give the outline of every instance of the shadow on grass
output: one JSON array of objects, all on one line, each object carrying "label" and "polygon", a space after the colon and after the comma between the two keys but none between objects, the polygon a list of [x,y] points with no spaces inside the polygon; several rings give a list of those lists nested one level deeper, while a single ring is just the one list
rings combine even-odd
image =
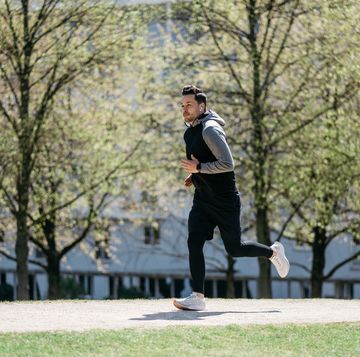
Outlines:
[{"label": "shadow on grass", "polygon": [[145,314],[141,317],[135,318],[130,318],[130,320],[146,321],[155,320],[201,320],[207,317],[212,316],[216,316],[226,314],[254,314],[261,313],[259,314],[277,313],[281,313],[281,310],[253,311],[213,311],[209,312],[205,311],[189,311],[177,310],[170,312],[164,312],[149,314]]}]

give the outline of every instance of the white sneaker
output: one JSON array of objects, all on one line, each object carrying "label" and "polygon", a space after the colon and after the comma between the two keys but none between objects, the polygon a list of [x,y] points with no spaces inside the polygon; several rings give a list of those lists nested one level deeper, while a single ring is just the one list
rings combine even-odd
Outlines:
[{"label": "white sneaker", "polygon": [[197,295],[194,291],[191,295],[185,298],[178,299],[174,299],[173,302],[174,306],[179,309],[184,310],[192,310],[196,311],[201,310],[205,310],[205,298],[201,298],[197,296]]},{"label": "white sneaker", "polygon": [[289,272],[290,266],[288,259],[286,258],[284,249],[283,245],[279,242],[275,242],[271,247],[274,251],[275,253],[273,257],[269,259],[274,265],[275,266],[278,273],[281,278],[285,278]]}]

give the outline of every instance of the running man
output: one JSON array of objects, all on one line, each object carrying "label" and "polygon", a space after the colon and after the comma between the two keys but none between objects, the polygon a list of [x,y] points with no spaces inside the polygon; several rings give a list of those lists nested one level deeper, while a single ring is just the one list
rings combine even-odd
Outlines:
[{"label": "running man", "polygon": [[205,242],[213,238],[214,227],[218,226],[227,253],[233,257],[264,257],[270,259],[276,268],[279,275],[283,278],[287,276],[290,266],[281,243],[275,242],[271,247],[255,242],[241,240],[240,214],[241,205],[239,193],[236,187],[234,169],[234,163],[231,152],[227,143],[226,136],[223,128],[225,124],[224,120],[214,111],[206,109],[206,96],[200,89],[193,85],[187,85],[182,90],[182,98],[181,102],[183,118],[188,127],[184,134],[187,160],[181,160],[181,167],[189,174],[184,181],[186,188],[194,184],[195,190],[192,207],[189,214],[188,225],[188,246],[190,271],[192,279],[192,292],[190,296],[180,299],[174,299],[173,303],[177,308],[185,310],[205,310],[204,288],[205,272],[205,264],[203,250]]}]

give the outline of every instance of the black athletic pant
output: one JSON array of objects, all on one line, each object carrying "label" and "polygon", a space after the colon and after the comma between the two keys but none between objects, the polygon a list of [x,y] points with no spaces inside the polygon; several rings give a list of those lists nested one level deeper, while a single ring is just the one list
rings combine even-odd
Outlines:
[{"label": "black athletic pant", "polygon": [[233,257],[265,257],[270,258],[273,252],[271,248],[265,245],[251,241],[241,241],[240,210],[240,198],[238,192],[225,195],[221,195],[221,200],[209,200],[208,197],[205,201],[195,196],[188,220],[188,243],[190,270],[192,278],[192,287],[194,292],[204,293],[205,267],[205,262],[203,252],[203,248],[206,241],[213,238],[214,227],[218,226],[226,250],[229,255]]}]

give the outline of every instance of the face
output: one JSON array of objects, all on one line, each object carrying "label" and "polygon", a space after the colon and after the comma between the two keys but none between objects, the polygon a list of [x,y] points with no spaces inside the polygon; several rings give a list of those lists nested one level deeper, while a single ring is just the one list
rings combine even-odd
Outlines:
[{"label": "face", "polygon": [[193,122],[196,118],[204,112],[204,103],[199,104],[195,99],[195,95],[191,94],[187,95],[183,95],[181,102],[182,114],[185,121],[185,122],[189,123]]}]

